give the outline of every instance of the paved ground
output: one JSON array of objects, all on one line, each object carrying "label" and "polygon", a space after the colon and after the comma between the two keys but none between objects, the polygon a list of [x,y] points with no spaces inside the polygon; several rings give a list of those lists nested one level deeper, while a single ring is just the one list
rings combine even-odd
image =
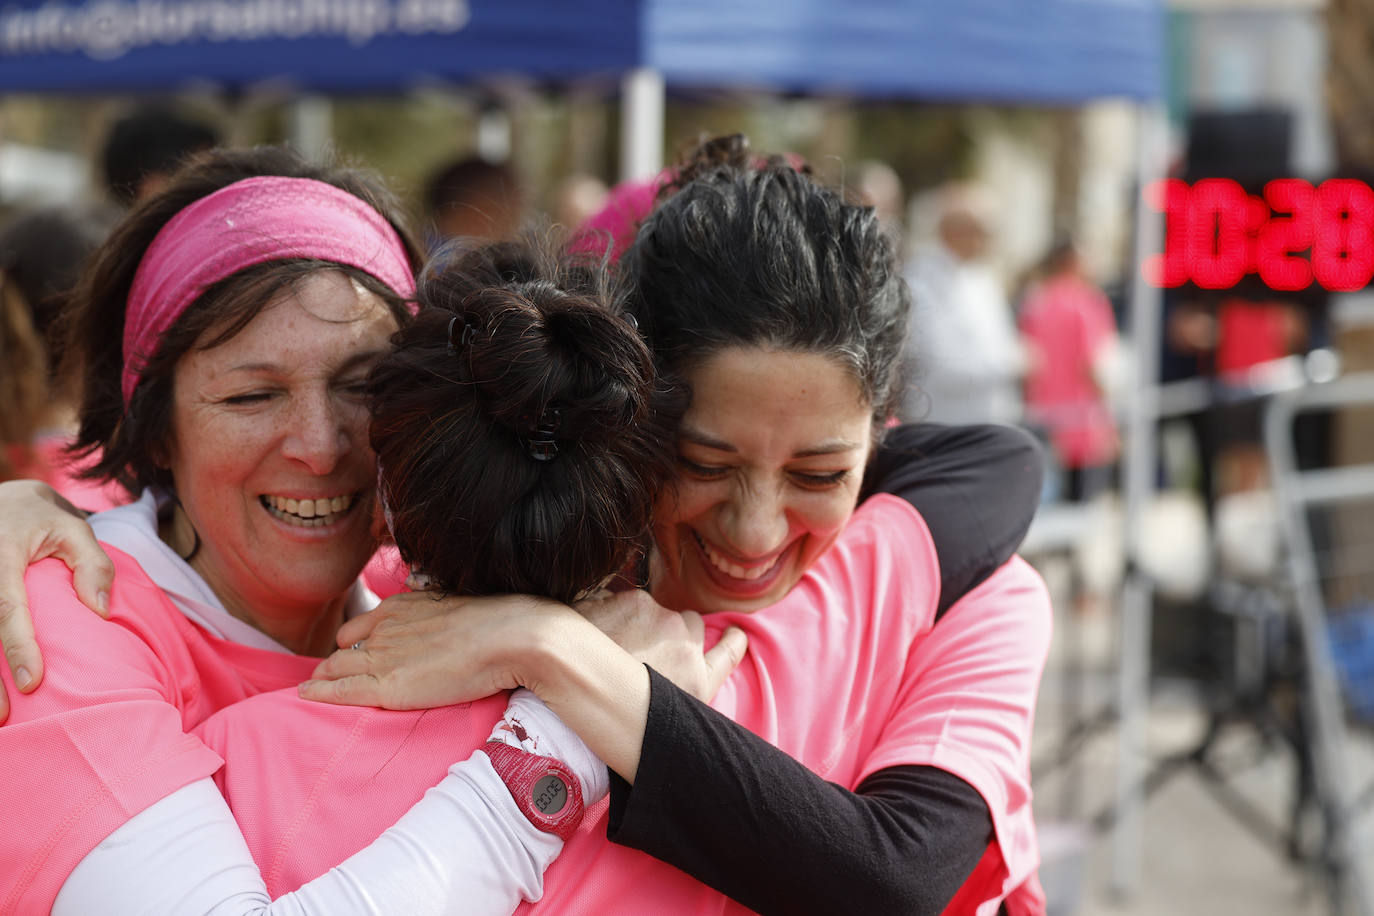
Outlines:
[{"label": "paved ground", "polygon": [[[1035,783],[1037,817],[1048,854],[1065,837],[1069,847],[1081,846],[1079,880],[1074,881],[1071,867],[1047,865],[1044,874],[1047,885],[1058,882],[1056,916],[1174,916],[1178,914],[1245,914],[1251,916],[1318,916],[1331,912],[1322,888],[1311,872],[1288,861],[1273,831],[1250,831],[1221,801],[1197,767],[1182,766],[1151,797],[1145,809],[1143,845],[1135,891],[1123,897],[1112,889],[1113,842],[1110,833],[1092,831],[1083,825],[1111,805],[1115,784],[1116,734],[1110,724],[1098,731],[1064,767],[1038,768]],[[1095,709],[1112,696],[1115,666],[1113,610],[1106,607],[1087,617],[1070,616],[1061,573],[1051,562],[1044,571],[1056,598],[1057,638],[1037,710],[1036,760],[1052,759],[1073,716],[1063,702],[1066,689]],[[1255,729],[1243,724],[1227,730],[1219,744],[1217,757],[1234,776],[1226,783],[1277,824],[1284,824],[1293,783],[1292,755],[1264,744]],[[1149,718],[1149,749],[1156,760],[1196,746],[1207,723],[1195,684],[1156,682]],[[1066,650],[1080,636],[1085,674],[1077,683],[1065,678]]]}]

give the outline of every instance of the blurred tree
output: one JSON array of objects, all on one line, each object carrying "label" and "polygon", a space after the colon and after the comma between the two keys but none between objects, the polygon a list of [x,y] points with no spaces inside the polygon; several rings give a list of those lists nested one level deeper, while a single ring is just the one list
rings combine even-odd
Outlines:
[{"label": "blurred tree", "polygon": [[1329,0],[1327,7],[1327,31],[1329,44],[1328,93],[1332,128],[1340,168],[1374,172],[1374,119],[1369,116],[1370,99],[1374,99],[1374,0]]},{"label": "blurred tree", "polygon": [[339,155],[347,160],[363,163],[380,172],[410,204],[417,218],[420,212],[418,195],[430,171],[442,163],[475,152],[478,108],[474,102],[456,93],[435,92],[414,92],[405,96],[345,97],[334,100],[334,144]]},{"label": "blurred tree", "polygon": [[[1374,0],[1329,0],[1327,7],[1327,31],[1329,47],[1327,94],[1339,172],[1374,175],[1374,118],[1369,117],[1369,105],[1374,96]],[[1374,408],[1346,408],[1337,412],[1334,420],[1333,445],[1336,462],[1350,464],[1374,460]],[[1339,330],[1336,341],[1345,371],[1374,370],[1374,329],[1360,324]],[[1333,524],[1344,543],[1368,543],[1374,539],[1374,523],[1364,505],[1337,507]],[[1352,578],[1348,584],[1368,594],[1374,586],[1367,574]]]},{"label": "blurred tree", "polygon": [[858,134],[853,154],[858,159],[872,159],[886,162],[897,172],[908,195],[939,186],[952,179],[966,177],[974,144],[970,121],[974,108],[970,106],[885,102],[866,105],[860,109]]},{"label": "blurred tree", "polygon": [[1052,231],[1077,234],[1080,230],[1078,215],[1080,200],[1080,183],[1083,166],[1083,128],[1081,112],[1077,109],[1061,109],[1047,112],[1047,124],[1051,132],[1053,181],[1052,198]]}]

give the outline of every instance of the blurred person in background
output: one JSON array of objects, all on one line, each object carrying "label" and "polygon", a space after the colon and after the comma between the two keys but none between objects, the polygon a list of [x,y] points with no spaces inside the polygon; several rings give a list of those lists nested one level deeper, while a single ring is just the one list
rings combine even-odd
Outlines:
[{"label": "blurred person in background", "polygon": [[612,261],[618,261],[632,243],[642,222],[653,210],[664,188],[673,181],[673,170],[665,170],[651,179],[627,180],[609,189],[601,209],[578,225],[573,233],[572,244],[577,249],[600,253],[604,251]]},{"label": "blurred person in background", "polygon": [[[34,327],[26,302],[14,282],[5,274],[0,281],[0,362],[0,420],[0,480],[32,475],[28,473],[34,464],[32,444],[38,430],[45,422],[48,406],[48,376],[46,352]],[[36,476],[46,476],[40,470]]]},{"label": "blurred person in background", "polygon": [[565,178],[558,186],[551,215],[553,221],[556,225],[572,230],[581,226],[590,218],[601,211],[606,204],[608,189],[601,179],[587,173],[576,173]]},{"label": "blurred person in background", "polygon": [[913,294],[913,315],[904,358],[907,375],[905,395],[900,415],[903,420],[922,419],[950,423],[1018,423],[1022,418],[1021,379],[1027,363],[1002,283],[988,261],[994,206],[983,189],[966,184],[948,185],[938,193],[937,242],[919,246],[905,273]]},{"label": "blurred person in background", "polygon": [[1029,360],[1025,391],[1027,423],[1046,432],[1064,477],[1063,494],[1070,501],[1087,501],[1107,486],[1121,447],[1108,398],[1121,355],[1114,315],[1106,295],[1083,272],[1080,256],[1071,238],[1057,239],[1044,261],[1042,277],[1028,289],[1018,317]]},{"label": "blurred person in background", "polygon": [[105,237],[112,225],[99,214],[82,209],[55,206],[30,209],[14,215],[0,230],[0,266],[6,281],[27,306],[35,331],[48,350],[50,371],[55,372],[61,361],[61,334],[54,334],[63,296],[76,280],[84,260]]},{"label": "blurred person in background", "polygon": [[106,188],[110,196],[121,208],[131,206],[159,192],[178,168],[191,156],[216,146],[220,139],[218,132],[208,125],[181,115],[163,106],[150,105],[141,107],[118,119],[110,129],[101,152],[101,161]]},{"label": "blurred person in background", "polygon": [[432,248],[452,238],[498,240],[512,238],[523,223],[525,216],[525,196],[517,176],[509,165],[495,163],[473,156],[447,163],[433,173],[424,188],[423,202]]},{"label": "blurred person in background", "polygon": [[881,225],[888,234],[896,251],[902,251],[903,239],[903,217],[905,201],[901,179],[893,168],[884,161],[868,160],[857,164],[852,187],[863,204],[873,207]]},{"label": "blurred person in background", "polygon": [[75,431],[75,407],[70,389],[56,373],[63,357],[57,342],[62,336],[53,332],[64,295],[76,279],[83,261],[104,237],[106,225],[99,215],[61,208],[41,208],[18,215],[0,231],[0,445],[0,479],[24,477],[42,479],[69,500],[86,509],[97,510],[122,502],[120,490],[80,479],[63,453]]}]

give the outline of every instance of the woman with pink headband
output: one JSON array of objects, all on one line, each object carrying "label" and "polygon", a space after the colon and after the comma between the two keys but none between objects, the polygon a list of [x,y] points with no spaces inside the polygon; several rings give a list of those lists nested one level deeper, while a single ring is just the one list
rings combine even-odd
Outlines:
[{"label": "woman with pink headband", "polygon": [[285,150],[211,154],[130,216],[99,251],[76,296],[75,340],[82,343],[86,383],[78,446],[98,455],[93,472],[125,482],[140,498],[91,519],[116,571],[103,622],[77,601],[71,573],[53,559],[31,566],[26,581],[49,668],[42,690],[15,696],[11,719],[0,731],[0,802],[8,821],[0,836],[0,913],[108,913],[504,913],[541,893],[541,873],[562,847],[561,829],[520,808],[518,788],[553,774],[561,790],[590,804],[606,792],[606,768],[531,695],[499,700],[485,723],[493,741],[484,752],[454,741],[449,770],[432,790],[405,803],[380,837],[314,880],[267,894],[268,863],[255,863],[214,780],[223,758],[194,730],[216,711],[261,692],[295,686],[333,646],[341,623],[377,603],[358,577],[374,550],[375,460],[367,439],[366,377],[413,306],[417,250],[400,229],[392,199],[361,174],[309,167]]}]

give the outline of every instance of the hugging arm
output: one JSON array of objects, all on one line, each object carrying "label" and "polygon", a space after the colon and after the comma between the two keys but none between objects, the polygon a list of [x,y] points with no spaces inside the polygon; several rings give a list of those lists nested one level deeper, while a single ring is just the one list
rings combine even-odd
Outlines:
[{"label": "hugging arm", "polygon": [[[706,707],[653,671],[647,679],[616,663],[621,689],[597,690],[587,684],[615,683],[608,675],[586,676],[565,688],[571,697],[558,712],[596,747],[588,728],[635,740],[631,751],[619,754],[597,747],[619,775],[612,780],[610,839],[647,851],[762,912],[940,912],[986,852],[994,819],[982,794],[963,778],[939,766],[905,765],[878,768],[852,792],[826,781],[745,728]],[[1003,427],[950,428],[928,425],[897,429],[870,469],[867,493],[890,492],[916,505],[927,517],[941,554],[941,612],[1000,567],[1023,536],[1040,490],[1040,452],[1028,435]],[[432,678],[400,664],[410,652],[389,647],[396,630],[389,612],[348,623],[340,642],[366,637],[369,647],[382,624],[376,653],[340,652],[322,665],[320,677],[344,679],[313,683],[307,695],[324,700],[396,706],[401,696],[414,696],[420,681],[438,684],[448,663],[431,663]],[[411,619],[410,627],[428,627],[418,642],[429,648],[456,637],[455,649],[436,654],[455,659],[458,645],[472,650],[492,626],[505,627],[512,617],[470,618],[461,612]],[[606,647],[588,643],[585,651],[570,652],[576,632],[569,630],[549,655],[576,656],[586,665],[606,655]],[[615,703],[623,708],[599,721],[592,711]],[[965,465],[986,462],[994,469],[970,474]],[[1002,610],[1014,617],[1023,607],[1011,601]],[[630,695],[642,696],[642,706],[624,702]],[[1035,696],[1033,678],[1021,698]],[[548,632],[529,622],[519,630]],[[946,555],[964,548],[971,556]],[[629,642],[609,628],[618,643]]]},{"label": "hugging arm", "polygon": [[[317,878],[273,899],[223,796],[213,781],[206,777],[176,791],[129,819],[79,862],[62,887],[53,908],[54,916],[76,916],[97,911],[113,915],[214,913],[218,916],[311,916],[315,914],[486,914],[504,916],[525,900],[537,900],[542,894],[542,873],[561,851],[563,840],[536,828],[520,811],[485,751],[476,751],[467,760],[451,766],[443,779],[373,842]],[[519,719],[547,755],[574,761],[572,768],[584,782],[583,797],[592,800],[605,793],[605,768],[536,699],[517,697]],[[243,816],[255,816],[250,799]]]},{"label": "hugging arm", "polygon": [[328,916],[332,914],[508,914],[524,899],[537,899],[542,891],[542,872],[561,850],[562,840],[536,830],[521,814],[485,756],[477,752],[467,766],[458,765],[408,813],[370,845],[318,878],[273,900],[226,803],[211,778],[202,779],[175,792],[131,818],[78,864],[63,886],[52,909],[53,916],[81,916],[97,911],[112,916],[210,914],[217,916]]},{"label": "hugging arm", "polygon": [[[932,766],[896,766],[874,772],[852,792],[822,779],[770,744],[654,675],[639,769],[633,786],[615,776],[612,780],[609,838],[661,858],[761,912],[798,913],[854,912],[939,913],[973,870],[993,837],[989,806],[975,788],[957,775]],[[937,619],[1007,562],[1025,535],[1038,501],[1043,473],[1042,453],[1031,435],[1012,427],[911,424],[892,429],[868,468],[863,494],[888,493],[906,499],[923,515],[937,549],[941,579]]]},{"label": "hugging arm", "polygon": [[[35,636],[23,582],[27,566],[50,555],[63,560],[74,572],[75,591],[84,603],[102,616],[107,614],[112,567],[84,520],[84,514],[45,483],[32,480],[0,481],[0,519],[4,520],[4,530],[0,532],[0,641],[15,685],[22,693],[34,690],[43,678],[43,661]],[[0,681],[0,724],[8,718],[9,700],[4,683]]]},{"label": "hugging arm", "polygon": [[820,777],[782,751],[653,674],[650,713],[637,779],[633,786],[613,776],[608,838],[668,862],[762,914],[821,914],[841,912],[884,914],[941,913],[985,853],[993,831],[987,805],[970,785],[951,773],[930,766],[897,766],[876,771],[851,792]]},{"label": "hugging arm", "polygon": [[635,784],[612,780],[610,838],[665,860],[763,913],[941,913],[976,868],[995,835],[1006,876],[1002,891],[1024,880],[1035,866],[1025,852],[1030,795],[1027,759],[1039,680],[1048,651],[1052,612],[1043,584],[1024,562],[1014,558],[951,608],[912,649],[900,692],[871,761],[875,768],[852,792],[827,782],[758,737],[654,678],[648,723]]},{"label": "hugging arm", "polygon": [[[1043,458],[1033,438],[1019,429],[1002,426],[944,426],[937,424],[910,424],[894,428],[876,452],[865,477],[863,496],[886,492],[907,500],[923,515],[937,548],[942,579],[939,608],[941,613],[1008,559],[1024,536],[1037,505],[1043,471]],[[58,556],[74,570],[77,595],[91,608],[105,614],[113,568],[76,510],[45,484],[35,481],[0,482],[0,515],[10,522],[0,542],[0,640],[17,685],[26,692],[39,684],[43,669],[22,584],[24,568],[45,556]],[[0,723],[7,716],[7,694],[0,686]]]},{"label": "hugging arm", "polygon": [[[538,660],[515,662],[514,677],[540,694],[612,768],[609,839],[647,851],[760,912],[798,914],[860,911],[909,914],[941,911],[987,849],[991,819],[981,795],[957,776],[929,766],[895,766],[875,771],[854,793],[827,781],[742,726],[718,714],[576,616],[545,606],[511,606],[498,615],[474,600],[460,605],[410,598],[413,614],[406,621],[396,615],[397,602],[347,624],[340,640],[366,636],[367,651],[341,651],[321,665],[321,676],[347,665],[367,666],[368,673],[303,684],[302,694],[315,699],[399,707],[440,686],[440,672],[475,656],[484,659],[478,667],[503,666],[496,645],[515,645]],[[435,651],[430,674],[399,664],[407,637]],[[642,592],[627,592],[601,604],[613,609],[652,603]],[[737,646],[702,694],[709,696],[738,658]],[[637,645],[637,656],[652,639],[616,631],[616,640]],[[460,699],[460,695],[425,695],[425,706]],[[685,616],[658,608],[671,619]]]},{"label": "hugging arm", "polygon": [[1005,563],[1024,539],[1038,505],[1044,473],[1043,454],[1034,437],[1020,428],[993,424],[957,426],[917,422],[893,428],[874,454],[867,471],[861,498],[882,492],[897,496],[912,504],[924,518],[936,548],[940,566],[941,588],[937,614],[941,614]]},{"label": "hugging arm", "polygon": [[[53,662],[44,690],[16,696],[12,719],[0,732],[0,802],[13,824],[0,834],[0,857],[13,866],[0,871],[0,912],[194,914],[325,914],[397,912],[425,914],[468,913],[504,914],[542,893],[542,872],[561,850],[562,841],[529,823],[485,753],[456,747],[453,759],[469,755],[375,840],[338,866],[302,886],[278,889],[273,901],[228,805],[210,777],[223,762],[205,743],[185,731],[183,702],[198,692],[181,669],[187,662],[173,608],[159,614],[141,611],[136,602],[150,601],[150,583],[125,566],[112,594],[117,624],[102,621],[75,600],[68,575],[52,560],[34,567],[29,575],[43,648]],[[588,785],[604,784],[604,766],[582,748],[582,759],[558,753]],[[582,747],[570,733],[549,734],[556,718],[540,718],[541,754]],[[526,710],[520,716],[527,724],[539,712]]]}]

